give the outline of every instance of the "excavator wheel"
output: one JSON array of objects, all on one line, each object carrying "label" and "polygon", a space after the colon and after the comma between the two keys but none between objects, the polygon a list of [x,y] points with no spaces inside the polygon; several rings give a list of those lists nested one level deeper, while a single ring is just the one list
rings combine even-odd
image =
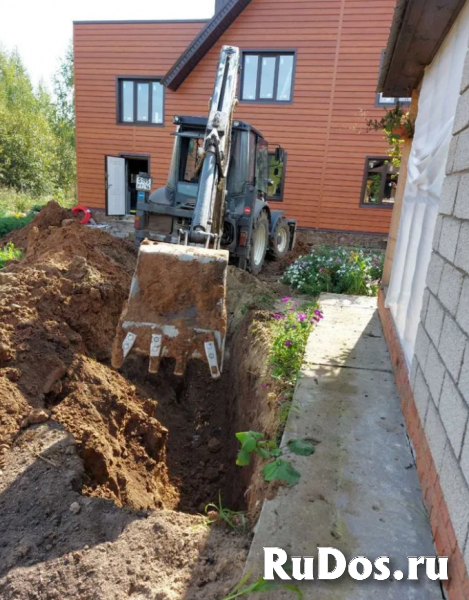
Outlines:
[{"label": "excavator wheel", "polygon": [[268,217],[265,211],[261,211],[256,220],[253,226],[249,259],[249,271],[254,275],[258,275],[263,267],[269,243],[269,222]]},{"label": "excavator wheel", "polygon": [[273,260],[279,260],[285,257],[290,247],[290,237],[291,237],[289,225],[286,219],[282,217],[277,221],[274,231],[272,235],[271,242],[268,253],[269,258]]}]

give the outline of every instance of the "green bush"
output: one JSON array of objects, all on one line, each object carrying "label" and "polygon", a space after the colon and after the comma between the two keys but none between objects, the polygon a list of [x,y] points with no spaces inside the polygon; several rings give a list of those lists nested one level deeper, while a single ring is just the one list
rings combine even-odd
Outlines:
[{"label": "green bush", "polygon": [[5,248],[0,248],[0,269],[4,268],[6,261],[16,259],[21,259],[22,255],[22,251],[19,249],[17,249],[11,242],[4,247]]},{"label": "green bush", "polygon": [[0,238],[12,231],[19,229],[23,227],[29,223],[32,219],[34,217],[34,213],[31,213],[26,216],[12,216],[0,217]]},{"label": "green bush", "polygon": [[340,246],[336,247],[320,246],[313,249],[310,254],[299,258],[285,271],[282,281],[301,293],[316,295],[322,292],[326,292],[372,296],[377,295],[383,270],[384,256],[383,252],[360,249],[352,249]]}]

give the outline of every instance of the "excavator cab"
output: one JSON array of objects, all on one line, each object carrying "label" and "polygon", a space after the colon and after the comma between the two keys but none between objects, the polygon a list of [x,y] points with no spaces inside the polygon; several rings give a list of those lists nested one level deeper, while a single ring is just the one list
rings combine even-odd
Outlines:
[{"label": "excavator cab", "polygon": [[[275,250],[279,257],[290,249],[294,242],[296,222],[285,218],[282,211],[271,211],[267,203],[269,184],[269,147],[261,133],[247,123],[233,119],[239,70],[239,49],[225,45],[222,49],[208,118],[189,116],[175,116],[174,144],[167,184],[138,202],[135,223],[135,237],[139,253],[129,297],[125,305],[118,325],[112,353],[112,363],[118,369],[132,349],[149,355],[149,370],[156,373],[161,357],[175,358],[175,374],[183,375],[188,359],[199,358],[208,363],[212,377],[219,378],[222,371],[226,332],[226,276],[229,261],[256,274],[261,270],[268,249]],[[276,153],[282,158],[280,148]],[[282,241],[282,249],[276,240]]]}]

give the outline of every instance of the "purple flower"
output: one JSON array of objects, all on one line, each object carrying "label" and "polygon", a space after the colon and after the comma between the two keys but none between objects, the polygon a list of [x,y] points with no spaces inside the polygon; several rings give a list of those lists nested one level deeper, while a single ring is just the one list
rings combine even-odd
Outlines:
[{"label": "purple flower", "polygon": [[324,317],[322,313],[319,309],[315,309],[314,314],[315,312],[315,315],[319,317],[321,319],[325,318]]},{"label": "purple flower", "polygon": [[293,324],[292,326],[291,324],[291,328],[293,329],[296,329],[297,327],[297,326]]},{"label": "purple flower", "polygon": [[283,297],[281,301],[283,302],[281,303],[286,303],[290,301],[292,299],[289,297]]},{"label": "purple flower", "polygon": [[280,320],[285,318],[285,316],[283,314],[279,313],[275,313],[273,316],[274,319],[276,320]]},{"label": "purple flower", "polygon": [[262,389],[265,389],[270,386],[269,385],[268,383],[263,383],[261,386]]},{"label": "purple flower", "polygon": [[285,346],[290,347],[292,344],[291,340],[286,340],[285,342]]},{"label": "purple flower", "polygon": [[314,321],[319,323],[320,321],[321,320],[317,317],[313,317],[313,319]]},{"label": "purple flower", "polygon": [[307,319],[307,315],[304,313],[298,313],[297,318],[298,322],[302,323],[303,322]]}]

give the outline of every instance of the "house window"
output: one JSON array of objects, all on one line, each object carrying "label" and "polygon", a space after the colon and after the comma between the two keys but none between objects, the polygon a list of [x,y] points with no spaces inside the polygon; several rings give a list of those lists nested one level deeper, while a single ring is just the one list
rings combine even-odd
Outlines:
[{"label": "house window", "polygon": [[395,106],[398,102],[402,105],[409,105],[411,101],[411,98],[403,97],[396,98],[394,97],[386,97],[381,93],[376,94],[376,106],[381,107],[391,106],[391,107]]},{"label": "house window", "polygon": [[[411,97],[387,97],[380,93],[376,94],[375,106],[380,107],[395,106],[398,102],[402,105],[410,105],[411,101]],[[385,50],[382,50],[381,55],[380,66],[378,76],[380,75],[382,68],[384,60]]]},{"label": "house window", "polygon": [[285,152],[283,161],[277,161],[276,154],[275,152],[269,152],[269,173],[268,192],[267,199],[270,201],[283,201],[283,195],[285,176],[286,153]]},{"label": "house window", "polygon": [[136,79],[118,78],[117,92],[118,122],[125,124],[152,125],[162,125],[164,121],[164,89],[159,80],[145,79]]},{"label": "house window", "polygon": [[251,102],[291,102],[293,94],[293,89],[295,62],[295,52],[276,52],[270,51],[258,53],[247,52],[243,53],[243,72],[241,88],[241,100]]},{"label": "house window", "polygon": [[393,165],[388,157],[367,157],[365,161],[365,167],[361,200],[360,205],[370,207],[381,207],[392,208],[394,204],[399,172],[399,169]]}]

